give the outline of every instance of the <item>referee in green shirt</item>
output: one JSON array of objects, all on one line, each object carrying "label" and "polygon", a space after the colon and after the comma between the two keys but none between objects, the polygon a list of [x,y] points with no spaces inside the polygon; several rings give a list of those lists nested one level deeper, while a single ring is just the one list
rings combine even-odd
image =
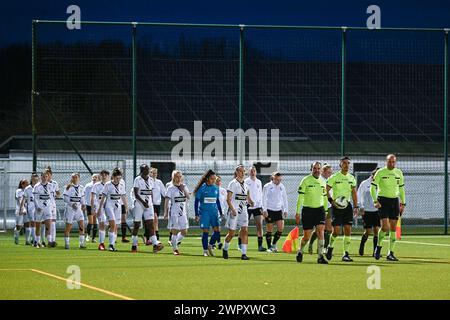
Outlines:
[{"label": "referee in green shirt", "polygon": [[[342,259],[345,262],[353,262],[349,255],[349,250],[351,242],[351,233],[353,221],[353,217],[358,214],[356,183],[354,176],[349,173],[350,164],[350,160],[347,156],[340,159],[340,171],[332,175],[327,181],[327,194],[328,200],[332,205],[331,209],[333,230],[327,250],[326,258],[331,261],[333,254],[334,243],[341,232],[342,225],[344,230],[343,245],[343,249],[344,253]],[[339,208],[336,203],[336,199],[341,198],[342,196],[349,202],[345,208]],[[350,201],[352,198],[354,207],[353,208]],[[332,190],[332,196],[328,193]]]},{"label": "referee in green shirt", "polygon": [[390,153],[386,158],[386,167],[383,168],[377,171],[372,182],[370,191],[375,207],[379,209],[380,216],[382,224],[378,234],[378,244],[374,255],[376,260],[380,259],[382,246],[382,242],[389,229],[389,241],[390,239],[389,250],[387,260],[392,261],[399,261],[394,255],[394,251],[396,238],[396,229],[397,221],[403,213],[405,206],[405,200],[404,179],[402,171],[396,167],[396,156]]},{"label": "referee in green shirt", "polygon": [[311,174],[303,178],[298,189],[298,196],[296,212],[296,223],[300,224],[300,211],[303,229],[303,237],[301,238],[300,247],[296,257],[297,262],[302,262],[303,258],[303,250],[310,238],[313,229],[315,226],[318,240],[318,258],[317,262],[320,264],[328,264],[328,261],[324,257],[324,236],[325,220],[326,216],[324,212],[328,211],[328,207],[325,181],[320,178],[321,168],[322,166],[320,162],[314,162],[311,166]]}]

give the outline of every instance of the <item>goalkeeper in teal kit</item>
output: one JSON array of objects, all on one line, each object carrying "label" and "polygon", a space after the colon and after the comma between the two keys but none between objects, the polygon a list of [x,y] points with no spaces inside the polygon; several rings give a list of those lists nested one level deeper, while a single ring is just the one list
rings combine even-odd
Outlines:
[{"label": "goalkeeper in teal kit", "polygon": [[[222,210],[219,198],[219,187],[215,184],[216,176],[215,171],[209,170],[202,176],[194,191],[195,197],[195,207],[194,205],[196,221],[200,220],[200,227],[203,231],[202,238],[202,244],[204,252],[203,256],[214,256],[213,247],[216,241],[220,243],[220,236],[219,225],[220,225],[218,212],[222,216]],[[208,244],[209,228],[212,227],[214,232]]]}]

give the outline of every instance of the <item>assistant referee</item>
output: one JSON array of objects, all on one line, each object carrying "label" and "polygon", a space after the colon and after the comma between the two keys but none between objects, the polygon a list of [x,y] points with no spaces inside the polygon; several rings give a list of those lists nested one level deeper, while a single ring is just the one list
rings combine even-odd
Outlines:
[{"label": "assistant referee", "polygon": [[371,187],[371,194],[375,207],[379,209],[381,221],[381,228],[378,234],[378,244],[374,255],[376,260],[379,261],[382,247],[382,242],[388,230],[389,230],[389,253],[386,260],[393,261],[399,261],[394,255],[394,251],[396,238],[396,229],[397,221],[403,213],[406,204],[405,199],[404,179],[402,171],[396,167],[397,160],[395,155],[389,154],[386,158],[386,166],[378,171],[375,175]]}]

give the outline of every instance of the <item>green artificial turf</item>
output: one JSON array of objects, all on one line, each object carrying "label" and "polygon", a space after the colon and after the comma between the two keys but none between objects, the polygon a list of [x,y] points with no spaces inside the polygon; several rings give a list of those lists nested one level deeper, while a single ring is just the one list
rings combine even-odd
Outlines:
[{"label": "green artificial turf", "polygon": [[[251,261],[241,261],[239,252],[236,248],[236,238],[232,242],[229,261],[221,258],[221,250],[215,250],[217,257],[202,257],[201,239],[197,237],[187,237],[180,246],[181,256],[174,256],[164,236],[165,250],[156,254],[151,253],[151,248],[141,244],[137,254],[129,253],[130,245],[118,243],[119,252],[99,252],[96,244],[88,243],[88,249],[80,251],[77,247],[78,238],[72,235],[71,250],[64,250],[62,236],[57,239],[58,247],[38,249],[23,245],[23,236],[19,245],[13,244],[12,234],[2,234],[0,238],[0,299],[122,299],[110,294],[117,294],[134,299],[342,299],[450,299],[450,236],[406,236],[397,243],[395,252],[400,261],[394,263],[386,261],[384,257],[376,262],[369,254],[372,245],[371,238],[366,245],[366,255],[362,257],[357,256],[360,236],[354,236],[350,252],[354,260],[353,264],[339,261],[342,251],[342,238],[336,241],[334,258],[329,265],[317,265],[316,256],[306,254],[302,264],[295,262],[295,254],[256,252],[256,237],[251,237],[248,255]],[[66,271],[70,265],[80,266],[81,274],[80,282],[108,292],[100,292],[92,288],[68,289],[65,281],[35,272],[31,268],[64,278],[71,276]],[[368,266],[379,265],[381,273],[381,289],[368,290]],[[383,251],[385,257],[388,244],[386,240]],[[281,250],[284,236],[277,245]]]}]

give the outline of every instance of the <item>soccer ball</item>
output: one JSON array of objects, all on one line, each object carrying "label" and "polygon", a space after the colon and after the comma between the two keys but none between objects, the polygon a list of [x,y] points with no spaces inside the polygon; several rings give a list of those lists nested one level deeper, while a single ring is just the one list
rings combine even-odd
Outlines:
[{"label": "soccer ball", "polygon": [[337,198],[336,198],[334,202],[335,202],[336,207],[340,209],[345,209],[348,205],[348,201],[345,196],[341,196]]}]

